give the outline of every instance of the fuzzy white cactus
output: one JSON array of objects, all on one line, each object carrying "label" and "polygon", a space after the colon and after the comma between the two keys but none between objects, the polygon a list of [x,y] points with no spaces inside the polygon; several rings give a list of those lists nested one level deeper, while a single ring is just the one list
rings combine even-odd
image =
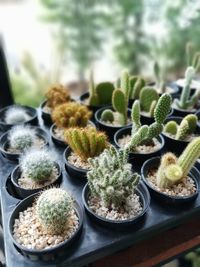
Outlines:
[{"label": "fuzzy white cactus", "polygon": [[24,108],[23,108],[19,106],[15,106],[11,107],[7,110],[5,114],[5,118],[4,119],[7,124],[18,124],[23,123],[30,119],[29,113],[28,115],[26,111]]}]

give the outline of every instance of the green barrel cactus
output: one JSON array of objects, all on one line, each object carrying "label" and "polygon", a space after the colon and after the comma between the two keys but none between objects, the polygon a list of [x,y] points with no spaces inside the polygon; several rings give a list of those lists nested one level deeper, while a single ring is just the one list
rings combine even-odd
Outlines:
[{"label": "green barrel cactus", "polygon": [[177,125],[176,121],[171,120],[173,121],[168,121],[164,127],[164,128],[163,132],[168,133],[174,135],[176,135],[178,127],[178,123]]}]

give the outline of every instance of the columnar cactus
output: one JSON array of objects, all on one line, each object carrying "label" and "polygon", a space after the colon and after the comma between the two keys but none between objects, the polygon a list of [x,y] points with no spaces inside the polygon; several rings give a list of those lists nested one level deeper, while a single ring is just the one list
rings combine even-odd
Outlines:
[{"label": "columnar cactus", "polygon": [[55,123],[57,127],[64,128],[74,127],[76,126],[83,127],[87,126],[89,120],[92,114],[87,107],[78,103],[72,102],[68,102],[55,107],[55,108],[52,113],[52,118]]},{"label": "columnar cactus", "polygon": [[25,122],[30,119],[30,116],[29,116],[24,108],[19,106],[14,106],[12,107],[11,107],[6,111],[4,120],[7,124],[11,124],[15,125],[16,124],[21,124]]},{"label": "columnar cactus", "polygon": [[133,100],[135,99],[139,99],[140,92],[145,85],[146,84],[145,80],[142,77],[132,76],[129,79],[130,85],[130,89],[129,98]]},{"label": "columnar cactus", "polygon": [[190,66],[194,67],[195,71],[197,72],[200,65],[200,53],[198,52],[194,52],[194,47],[192,43],[190,42],[189,41],[186,45],[186,52],[187,64],[188,68]]},{"label": "columnar cactus", "polygon": [[53,171],[54,166],[54,162],[53,157],[51,153],[45,150],[29,150],[31,151],[27,151],[27,153],[21,157],[20,164],[21,169],[23,177],[29,178],[33,181],[37,183],[39,183],[49,179]]},{"label": "columnar cactus", "polygon": [[100,156],[93,159],[89,159],[91,166],[91,170],[87,173],[88,183],[90,188],[91,194],[98,197],[103,201],[105,206],[109,208],[114,207],[119,207],[125,202],[127,197],[132,194],[139,181],[140,177],[137,173],[133,173],[132,170],[131,164],[128,163],[128,150],[118,150],[112,146],[110,148],[105,150]]},{"label": "columnar cactus", "polygon": [[159,98],[159,96],[156,90],[152,87],[144,87],[141,91],[139,98],[140,102],[141,110],[145,112],[149,113],[149,116],[153,117],[153,112],[155,108],[157,102]]},{"label": "columnar cactus", "polygon": [[62,85],[58,84],[60,85],[55,85],[49,88],[46,93],[45,95],[47,100],[47,106],[48,106],[53,109],[57,106],[66,102],[69,102],[71,98],[69,93],[67,89]]},{"label": "columnar cactus", "polygon": [[60,188],[50,188],[52,189],[45,190],[38,198],[36,202],[36,215],[43,227],[49,234],[54,235],[61,234],[66,228],[69,215],[69,214],[72,209],[72,204],[73,202],[71,198],[68,193],[64,190]]},{"label": "columnar cactus", "polygon": [[178,159],[174,154],[170,153],[165,154],[162,158],[160,166],[157,173],[157,185],[161,188],[165,188],[170,186],[181,181],[182,179],[186,177],[200,155],[200,137],[196,138],[190,143],[188,145]]},{"label": "columnar cactus", "polygon": [[160,93],[165,93],[166,89],[166,88],[165,84],[163,80],[163,76],[161,72],[160,66],[159,66],[158,62],[155,62],[154,65],[154,74],[156,82],[155,87]]},{"label": "columnar cactus", "polygon": [[65,131],[64,135],[66,143],[70,146],[71,149],[85,161],[87,161],[88,158],[92,158],[97,156],[103,152],[106,147],[108,147],[107,136],[102,132],[97,131],[95,128],[91,127],[88,127],[84,128],[70,128]]},{"label": "columnar cactus", "polygon": [[36,136],[35,130],[27,126],[14,126],[9,132],[9,136],[8,136],[10,147],[14,149],[20,150],[20,151],[28,148],[32,146],[35,140]]}]

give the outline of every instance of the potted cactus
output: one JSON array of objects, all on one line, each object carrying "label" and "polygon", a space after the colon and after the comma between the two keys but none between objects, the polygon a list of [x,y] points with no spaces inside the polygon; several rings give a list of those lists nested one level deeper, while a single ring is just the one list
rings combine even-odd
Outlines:
[{"label": "potted cactus", "polygon": [[120,81],[120,89],[116,88],[113,92],[112,99],[112,107],[108,106],[109,107],[104,107],[98,110],[95,114],[95,118],[97,125],[98,126],[100,130],[105,131],[109,138],[112,140],[113,137],[116,131],[123,127],[127,126],[131,124],[131,122],[129,118],[130,112],[130,110],[128,110],[128,106],[130,90],[130,86],[129,75],[127,71],[123,71]]},{"label": "potted cactus", "polygon": [[56,161],[55,157],[53,153],[47,150],[43,149],[31,149],[33,150],[28,150],[25,154],[21,156],[19,163],[16,167],[11,174],[11,181],[14,187],[18,197],[24,198],[32,194],[42,190],[50,186],[55,185],[60,185],[62,178],[62,174],[60,166]]},{"label": "potted cactus", "polygon": [[84,188],[82,196],[84,205],[86,210],[91,217],[98,222],[112,227],[127,226],[137,222],[144,215],[148,208],[149,204],[149,197],[147,191],[142,192],[138,188],[140,177],[137,173],[133,173],[131,164],[128,163],[128,149],[118,151],[114,146],[107,149],[97,157],[89,160],[91,167],[87,174],[88,183]]},{"label": "potted cactus", "polygon": [[57,145],[66,146],[66,144],[64,138],[64,132],[67,128],[74,127],[85,127],[89,125],[91,125],[95,127],[93,123],[88,120],[91,118],[92,112],[85,106],[79,103],[73,102],[68,102],[70,103],[65,103],[58,106],[53,110],[52,115],[52,119],[54,123],[51,127],[50,129],[50,133],[53,140]]},{"label": "potted cactus", "polygon": [[42,129],[38,127],[31,127],[27,125],[18,125],[20,126],[15,126],[11,128],[8,132],[4,133],[0,138],[0,150],[4,157],[8,159],[16,161],[22,153],[26,150],[30,148],[41,148],[47,145],[48,145],[48,138],[46,132]]},{"label": "potted cactus", "polygon": [[146,125],[142,125],[140,118],[140,104],[139,100],[136,100],[133,105],[131,114],[132,120],[132,127],[127,127],[120,130],[115,134],[114,138],[115,144],[119,147],[130,147],[130,159],[133,159],[133,162],[138,162],[138,165],[142,163],[150,157],[160,154],[164,145],[164,140],[161,135],[163,128],[163,123],[168,114],[170,110],[171,100],[171,96],[168,94],[163,94],[158,101],[155,108],[154,113],[154,118],[155,122],[148,126]]},{"label": "potted cactus", "polygon": [[106,147],[110,146],[107,140],[107,136],[102,132],[98,131],[93,127],[87,127],[85,128],[70,128],[66,130],[64,136],[65,136],[65,140],[68,146],[64,152],[64,160],[66,169],[71,176],[79,178],[85,178],[87,172],[91,167],[88,161],[89,158],[93,158],[97,156],[103,152]]},{"label": "potted cactus", "polygon": [[0,112],[0,129],[4,131],[10,129],[12,126],[22,124],[28,124],[37,125],[37,114],[36,109],[32,108],[32,107],[17,105],[12,105],[1,109]]},{"label": "potted cactus", "polygon": [[40,194],[38,193],[31,195],[19,203],[15,208],[11,215],[9,222],[9,231],[12,241],[22,254],[27,256],[32,259],[37,260],[45,260],[45,261],[54,259],[59,256],[60,253],[68,250],[77,239],[81,232],[83,221],[83,215],[82,210],[79,205],[64,189],[58,188],[52,188],[47,190],[46,190]]},{"label": "potted cactus", "polygon": [[41,105],[41,109],[42,117],[45,123],[49,125],[50,124],[52,124],[51,114],[53,109],[57,106],[64,103],[71,101],[71,98],[67,88],[60,84],[52,86],[51,86],[47,91],[45,95],[46,99]]},{"label": "potted cactus", "polygon": [[140,98],[139,97],[141,91],[144,86],[145,88],[146,82],[142,77],[138,76],[130,76],[129,81],[130,85],[129,100],[129,107],[131,108],[134,101]]},{"label": "potted cactus", "polygon": [[165,140],[165,145],[167,150],[173,152],[180,154],[185,148],[189,142],[191,142],[194,138],[198,136],[200,132],[199,126],[197,126],[197,116],[193,114],[189,114],[183,118],[179,117],[170,117],[166,119],[164,128],[162,133]]},{"label": "potted cactus", "polygon": [[153,196],[154,196],[164,201],[175,204],[180,204],[192,200],[197,197],[199,188],[198,182],[200,174],[194,166],[193,166],[200,155],[200,137],[194,139],[185,149],[178,159],[173,153],[169,152],[162,156],[162,158],[157,157],[147,160],[144,164],[141,171],[143,180],[145,182]]}]

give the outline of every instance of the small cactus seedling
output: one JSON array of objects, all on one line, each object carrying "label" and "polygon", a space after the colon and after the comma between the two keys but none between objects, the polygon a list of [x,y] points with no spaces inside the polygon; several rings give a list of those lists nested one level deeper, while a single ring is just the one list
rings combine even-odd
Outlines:
[{"label": "small cactus seedling", "polygon": [[53,109],[57,106],[66,102],[69,102],[71,98],[67,89],[62,85],[57,85],[50,87],[47,91],[45,95],[47,100],[47,106],[48,106]]},{"label": "small cactus seedling", "polygon": [[141,110],[149,114],[150,117],[153,117],[155,107],[157,102],[159,98],[159,95],[155,88],[151,87],[144,87],[141,91],[139,98],[140,102]]},{"label": "small cactus seedling", "polygon": [[88,182],[90,189],[92,195],[98,197],[103,200],[105,206],[109,208],[115,207],[119,207],[125,202],[127,197],[132,194],[139,181],[140,177],[137,173],[133,173],[132,170],[131,164],[128,163],[128,154],[126,149],[118,151],[115,147],[112,146],[108,149],[104,150],[104,152],[100,154],[100,156],[93,159],[88,160],[91,165],[91,170],[87,174]]},{"label": "small cactus seedling", "polygon": [[188,67],[191,66],[195,69],[196,73],[198,71],[200,64],[200,53],[198,52],[194,52],[194,45],[190,42],[189,41],[186,45],[186,51],[187,65]]},{"label": "small cactus seedling", "polygon": [[163,94],[164,93],[166,92],[166,88],[165,83],[163,79],[163,74],[161,70],[160,66],[157,61],[156,63],[155,61],[154,66],[154,74],[156,82],[155,85],[156,90],[158,90],[158,92]]},{"label": "small cactus seedling", "polygon": [[134,99],[139,99],[140,92],[145,85],[146,84],[145,80],[142,77],[132,76],[129,78],[130,86],[130,90],[129,99],[136,100]]},{"label": "small cactus seedling", "polygon": [[22,156],[20,162],[20,166],[22,171],[22,175],[27,178],[29,178],[33,181],[37,183],[39,183],[49,179],[53,171],[54,165],[54,161],[51,153],[45,150],[31,150],[26,152],[26,154]]},{"label": "small cactus seedling", "polygon": [[181,182],[182,179],[186,177],[200,155],[200,137],[196,138],[190,143],[188,145],[178,159],[174,154],[170,153],[167,153],[162,157],[160,166],[159,167],[157,174],[157,183],[158,187],[162,188],[166,188],[169,187],[174,184]]},{"label": "small cactus seedling", "polygon": [[41,193],[36,202],[36,215],[43,227],[49,234],[54,235],[62,233],[66,228],[69,215],[69,214],[72,209],[72,204],[73,202],[71,198],[68,193],[64,190],[59,188],[51,188]]},{"label": "small cactus seedling", "polygon": [[32,146],[36,138],[36,135],[35,130],[30,128],[30,127],[21,125],[23,126],[16,126],[12,128],[9,132],[9,136],[8,136],[10,147],[14,149],[22,151]]},{"label": "small cactus seedling", "polygon": [[106,135],[102,132],[97,131],[94,127],[88,127],[84,128],[70,128],[66,130],[64,135],[66,141],[72,150],[78,155],[86,162],[88,158],[92,158],[97,156],[103,152],[106,147],[108,147],[108,144]]},{"label": "small cactus seedling", "polygon": [[19,106],[15,106],[11,107],[7,110],[5,114],[5,118],[4,119],[7,124],[11,124],[13,125],[17,124],[21,124],[29,120],[30,118],[29,114],[27,114],[26,110],[23,108]]},{"label": "small cactus seedling", "polygon": [[55,123],[57,127],[62,128],[76,127],[76,126],[80,127],[84,127],[87,126],[89,120],[92,114],[87,107],[78,103],[72,102],[68,102],[55,107],[55,108],[52,113],[52,118]]},{"label": "small cactus seedling", "polygon": [[173,135],[176,140],[185,140],[188,136],[189,135],[194,133],[196,129],[197,124],[197,120],[198,120],[197,116],[193,114],[190,114],[185,117],[184,117],[179,125],[174,121],[170,121],[165,125],[164,129],[164,133],[167,133]]}]

